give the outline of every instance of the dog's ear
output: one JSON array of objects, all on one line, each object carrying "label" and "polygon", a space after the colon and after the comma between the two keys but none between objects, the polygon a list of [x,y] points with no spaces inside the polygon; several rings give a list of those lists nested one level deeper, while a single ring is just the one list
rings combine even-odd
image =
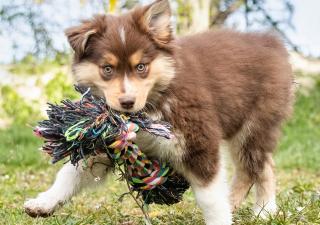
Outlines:
[{"label": "dog's ear", "polygon": [[168,0],[158,0],[153,3],[143,8],[142,8],[141,12],[137,11],[138,16],[140,17],[138,20],[140,27],[146,32],[151,35],[154,40],[160,44],[165,44],[169,43],[172,39],[171,16],[171,12],[170,5]]},{"label": "dog's ear", "polygon": [[67,36],[69,44],[78,56],[80,57],[84,54],[86,47],[88,41],[91,35],[96,34],[97,30],[93,28],[92,24],[90,21],[86,21],[81,24],[82,25],[71,27],[65,30],[65,35]]}]

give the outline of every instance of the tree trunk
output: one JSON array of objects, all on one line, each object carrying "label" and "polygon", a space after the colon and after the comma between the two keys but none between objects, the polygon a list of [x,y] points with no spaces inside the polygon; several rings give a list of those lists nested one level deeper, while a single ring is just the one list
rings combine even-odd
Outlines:
[{"label": "tree trunk", "polygon": [[195,33],[203,31],[208,29],[210,24],[210,6],[211,0],[189,0],[189,4],[191,5],[192,10],[191,15],[192,13],[192,22],[189,30],[191,34],[192,33]]}]

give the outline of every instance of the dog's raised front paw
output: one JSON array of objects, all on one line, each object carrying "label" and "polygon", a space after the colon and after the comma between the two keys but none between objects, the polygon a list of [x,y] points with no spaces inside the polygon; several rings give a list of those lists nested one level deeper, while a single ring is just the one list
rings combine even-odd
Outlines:
[{"label": "dog's raised front paw", "polygon": [[27,200],[24,204],[24,209],[27,214],[32,217],[47,217],[51,215],[52,215],[55,210],[59,205],[59,201],[58,201],[53,198],[45,197],[41,196],[37,197],[38,198]]}]

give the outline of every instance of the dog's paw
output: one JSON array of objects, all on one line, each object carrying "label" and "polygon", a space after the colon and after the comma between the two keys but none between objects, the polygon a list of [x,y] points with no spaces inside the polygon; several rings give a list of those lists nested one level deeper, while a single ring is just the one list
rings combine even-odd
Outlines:
[{"label": "dog's paw", "polygon": [[32,199],[27,200],[24,204],[24,209],[27,214],[32,217],[47,217],[51,215],[52,215],[55,210],[59,205],[59,201],[56,200],[56,199],[48,197],[39,196],[38,198]]},{"label": "dog's paw", "polygon": [[253,209],[255,215],[258,216],[263,219],[267,219],[269,218],[277,212],[277,206],[275,201],[271,201],[265,204],[260,206],[256,204]]}]

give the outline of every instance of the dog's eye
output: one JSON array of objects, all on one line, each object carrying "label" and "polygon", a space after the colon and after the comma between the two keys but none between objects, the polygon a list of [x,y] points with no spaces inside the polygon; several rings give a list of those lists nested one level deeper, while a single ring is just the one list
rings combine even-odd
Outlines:
[{"label": "dog's eye", "polygon": [[136,68],[137,72],[140,73],[144,73],[146,70],[147,66],[145,64],[141,63],[137,65]]},{"label": "dog's eye", "polygon": [[108,65],[104,67],[103,70],[104,74],[108,74],[106,75],[111,74],[112,74],[113,70],[112,66]]},{"label": "dog's eye", "polygon": [[111,77],[113,73],[113,67],[111,65],[107,65],[102,68],[103,70],[103,77],[107,78],[111,78]]}]

